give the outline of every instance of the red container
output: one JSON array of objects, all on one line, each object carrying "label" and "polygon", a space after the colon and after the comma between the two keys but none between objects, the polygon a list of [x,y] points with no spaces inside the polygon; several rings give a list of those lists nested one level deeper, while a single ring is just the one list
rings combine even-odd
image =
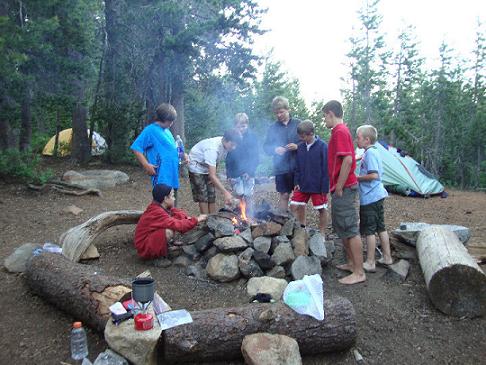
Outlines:
[{"label": "red container", "polygon": [[153,316],[150,314],[144,314],[140,313],[136,315],[135,315],[134,319],[135,329],[138,330],[149,330],[153,328]]}]

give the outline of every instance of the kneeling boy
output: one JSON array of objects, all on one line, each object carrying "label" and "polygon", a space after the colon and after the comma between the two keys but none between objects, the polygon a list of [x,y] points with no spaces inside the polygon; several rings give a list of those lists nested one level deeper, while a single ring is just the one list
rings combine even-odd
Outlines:
[{"label": "kneeling boy", "polygon": [[138,255],[143,259],[152,260],[153,265],[158,266],[158,260],[153,259],[165,258],[168,254],[168,242],[174,237],[174,231],[183,233],[188,231],[195,227],[199,222],[206,220],[206,215],[200,215],[197,217],[190,217],[182,210],[174,207],[174,190],[170,187],[164,184],[156,184],[152,190],[153,199],[152,203],[148,206],[142,215],[136,227],[134,242]]}]

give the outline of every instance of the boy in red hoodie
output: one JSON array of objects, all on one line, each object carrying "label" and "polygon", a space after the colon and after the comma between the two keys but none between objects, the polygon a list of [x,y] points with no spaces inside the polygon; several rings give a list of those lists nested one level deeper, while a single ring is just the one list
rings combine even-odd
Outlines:
[{"label": "boy in red hoodie", "polygon": [[165,266],[165,258],[168,253],[168,244],[174,235],[174,231],[184,233],[192,229],[199,223],[207,219],[207,215],[200,215],[197,217],[190,217],[182,210],[174,207],[174,192],[172,188],[164,184],[156,184],[152,190],[153,200],[142,215],[136,227],[134,241],[135,247],[139,256],[143,259],[152,261],[153,266]]}]

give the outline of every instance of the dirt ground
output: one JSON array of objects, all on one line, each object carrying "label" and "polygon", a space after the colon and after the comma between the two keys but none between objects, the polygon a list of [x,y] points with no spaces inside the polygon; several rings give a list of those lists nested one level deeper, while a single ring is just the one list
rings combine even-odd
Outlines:
[{"label": "dirt ground", "polygon": [[[434,308],[428,297],[418,260],[412,260],[409,278],[402,284],[387,282],[381,277],[386,270],[379,267],[376,274],[368,274],[367,283],[348,287],[338,284],[337,279],[343,274],[331,265],[325,268],[322,275],[325,285],[325,296],[339,295],[347,298],[354,304],[358,328],[358,338],[354,348],[349,351],[304,358],[304,364],[355,364],[353,349],[358,349],[367,364],[486,364],[486,319],[462,319],[445,316]],[[56,192],[40,193],[29,190],[23,185],[0,182],[0,257],[2,261],[17,247],[28,242],[57,242],[61,233],[104,211],[128,209],[144,209],[150,200],[149,180],[138,167],[127,166],[117,167],[130,175],[130,183],[103,192],[103,197],[64,195]],[[1,269],[0,306],[2,311],[0,331],[0,364],[73,364],[69,352],[69,333],[71,324],[75,319],[30,293],[21,275],[10,274]],[[448,199],[435,198],[427,199],[409,198],[393,195],[386,201],[386,220],[388,228],[396,228],[401,221],[418,221],[464,225],[472,230],[471,243],[478,243],[486,239],[486,194],[450,190]],[[185,275],[181,269],[172,266],[165,269],[151,269],[161,296],[175,309],[184,308],[192,310],[223,306],[236,306],[247,302],[244,281],[222,284],[195,280]],[[88,264],[100,266],[105,272],[122,277],[132,278],[148,268],[137,257],[132,244],[134,225],[113,227],[95,240],[102,257]],[[92,361],[107,347],[102,335],[88,329],[89,357]],[[198,209],[191,201],[188,183],[183,182],[180,194],[182,207],[195,215]],[[256,198],[264,198],[275,204],[276,196],[271,186],[260,186]],[[59,177],[70,168],[69,163],[47,162]],[[64,208],[72,204],[84,210],[77,216],[63,212]],[[338,254],[333,264],[343,258],[338,246]],[[100,164],[91,168],[104,168]],[[314,215],[310,222],[316,222]]]}]

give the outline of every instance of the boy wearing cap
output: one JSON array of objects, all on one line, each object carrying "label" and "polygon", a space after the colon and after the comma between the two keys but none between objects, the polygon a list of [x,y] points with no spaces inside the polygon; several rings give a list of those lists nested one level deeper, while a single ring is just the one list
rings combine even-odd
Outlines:
[{"label": "boy wearing cap", "polygon": [[143,259],[148,260],[155,266],[162,266],[168,261],[164,259],[168,254],[168,244],[174,235],[174,231],[184,233],[194,228],[200,222],[206,220],[207,215],[200,215],[197,217],[190,217],[182,210],[174,207],[174,191],[170,186],[163,184],[156,184],[152,190],[153,199],[142,215],[136,227],[134,241],[135,247],[139,256]]}]

